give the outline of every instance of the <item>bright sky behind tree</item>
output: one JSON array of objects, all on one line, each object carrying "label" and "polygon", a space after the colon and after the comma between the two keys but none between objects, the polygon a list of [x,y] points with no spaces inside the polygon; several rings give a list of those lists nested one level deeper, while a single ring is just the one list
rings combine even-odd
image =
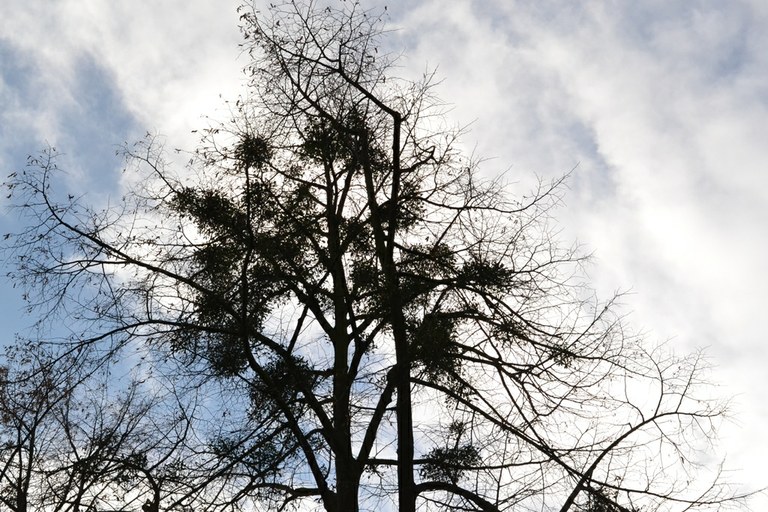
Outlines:
[{"label": "bright sky behind tree", "polygon": [[[762,324],[768,304],[768,142],[768,3],[762,0],[609,2],[398,0],[386,3],[393,32],[385,44],[402,55],[397,72],[411,78],[437,68],[437,94],[450,106],[449,121],[472,128],[463,139],[466,150],[486,159],[481,170],[488,177],[504,171],[521,195],[540,177],[548,180],[572,170],[568,191],[553,220],[565,244],[576,240],[596,256],[587,272],[600,297],[607,298],[616,290],[630,291],[623,301],[630,323],[652,341],[668,341],[680,354],[705,347],[717,366],[711,379],[722,384],[722,396],[734,396],[733,423],[723,424],[719,455],[735,473],[730,477],[754,487],[768,485],[763,469],[768,452],[763,430],[768,421],[768,350]],[[147,131],[164,136],[172,159],[172,148],[194,149],[197,138],[193,131],[230,117],[224,101],[245,94],[235,0],[116,0],[58,0],[54,2],[4,0],[0,24],[0,169],[5,175],[23,168],[26,156],[52,144],[63,154],[59,161],[75,194],[88,194],[89,200],[101,202],[120,197],[122,161],[114,155],[121,144],[138,140]],[[0,340],[11,340],[35,319],[22,316],[21,294],[6,283],[0,292]],[[4,208],[0,214],[0,230],[13,232],[19,218]],[[768,499],[757,497],[752,509],[768,511]],[[364,6],[383,10],[385,2],[370,0]]]}]

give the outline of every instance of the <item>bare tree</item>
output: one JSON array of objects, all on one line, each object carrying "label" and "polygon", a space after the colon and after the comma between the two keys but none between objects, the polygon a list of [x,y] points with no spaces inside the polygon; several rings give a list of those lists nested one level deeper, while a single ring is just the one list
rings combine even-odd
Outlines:
[{"label": "bare tree", "polygon": [[68,389],[67,378],[47,372],[34,371],[49,363],[35,350],[17,351],[10,349],[9,354],[10,364],[4,365],[0,371],[0,435],[2,450],[0,460],[0,498],[5,508],[14,512],[27,512],[30,508],[30,491],[38,482],[37,477],[43,468],[55,436],[55,423],[50,421],[53,411]]},{"label": "bare tree", "polygon": [[19,206],[32,221],[11,243],[30,302],[44,314],[70,318],[75,335],[61,341],[69,350],[96,351],[100,358],[136,365],[149,381],[174,382],[185,431],[160,449],[149,445],[133,469],[154,489],[145,510],[244,507],[259,501],[278,509],[319,503],[327,512],[394,507],[398,509],[643,511],[719,507],[740,497],[714,474],[709,484],[693,483],[701,443],[709,442],[723,405],[706,399],[700,357],[677,358],[627,333],[611,302],[597,302],[583,285],[578,250],[558,245],[550,233],[549,212],[559,202],[561,181],[543,185],[527,197],[515,199],[501,180],[482,180],[475,163],[458,152],[455,131],[442,129],[442,113],[430,80],[414,83],[391,76],[392,60],[383,47],[384,19],[352,2],[327,7],[311,1],[277,3],[264,16],[248,6],[240,9],[245,48],[251,57],[249,95],[234,105],[232,123],[209,129],[186,171],[174,174],[165,163],[161,146],[151,138],[125,150],[129,169],[140,176],[118,206],[97,212],[69,194],[57,199],[56,157],[50,150],[8,181]]},{"label": "bare tree", "polygon": [[127,369],[121,365],[106,367],[102,364],[94,365],[87,358],[52,351],[48,344],[21,342],[9,348],[2,371],[0,402],[0,438],[2,445],[0,460],[0,499],[5,507],[16,512],[29,511],[75,512],[82,510],[124,510],[144,506],[157,511],[160,500],[184,494],[188,499],[184,503],[194,505],[194,482],[190,471],[184,470],[185,460],[196,457],[187,448],[187,438],[199,406],[195,397],[178,395],[184,388],[172,389],[156,378],[151,383],[118,373]]},{"label": "bare tree", "polygon": [[[43,344],[20,343],[8,349],[2,371],[0,402],[0,437],[2,441],[2,465],[0,469],[1,499],[5,508],[18,512],[38,510],[79,510],[80,505],[85,507],[94,495],[94,485],[101,486],[100,463],[92,466],[82,455],[81,450],[98,451],[102,446],[104,437],[117,426],[106,424],[104,417],[110,409],[103,403],[96,404],[92,382],[89,370],[77,359],[49,351]],[[94,416],[99,417],[98,427],[92,429],[93,437],[76,439],[72,431],[86,429],[93,424]],[[95,460],[92,453],[87,459]],[[127,409],[127,400],[122,409]]]}]

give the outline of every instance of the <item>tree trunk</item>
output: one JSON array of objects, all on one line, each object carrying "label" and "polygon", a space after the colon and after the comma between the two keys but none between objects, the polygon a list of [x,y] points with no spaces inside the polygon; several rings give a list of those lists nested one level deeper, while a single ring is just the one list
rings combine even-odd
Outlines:
[{"label": "tree trunk", "polygon": [[358,512],[359,508],[358,497],[360,474],[355,463],[351,458],[343,457],[338,457],[336,461],[337,489],[337,498],[336,503],[338,512]]}]

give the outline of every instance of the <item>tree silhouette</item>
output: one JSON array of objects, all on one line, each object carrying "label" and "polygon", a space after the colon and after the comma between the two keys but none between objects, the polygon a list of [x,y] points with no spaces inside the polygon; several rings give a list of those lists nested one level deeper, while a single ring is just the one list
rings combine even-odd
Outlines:
[{"label": "tree silhouette", "polygon": [[59,198],[55,152],[50,149],[7,183],[29,224],[10,241],[29,302],[46,318],[68,319],[75,334],[59,341],[64,347],[137,368],[147,380],[169,388],[181,414],[173,421],[185,431],[172,441],[145,445],[138,459],[113,454],[102,459],[151,482],[152,494],[141,499],[147,510],[247,508],[257,502],[275,508],[320,506],[329,512],[395,508],[399,510],[647,510],[717,506],[739,497],[715,477],[708,486],[690,485],[700,440],[708,440],[724,405],[706,400],[700,356],[677,358],[627,332],[611,301],[598,303],[583,284],[578,249],[557,244],[548,225],[550,210],[560,201],[560,179],[517,200],[502,180],[483,179],[476,163],[459,152],[456,131],[443,128],[441,105],[434,96],[431,75],[416,83],[392,76],[393,58],[385,49],[385,20],[351,1],[327,8],[313,2],[279,2],[264,15],[249,7],[240,10],[245,49],[250,57],[248,95],[234,104],[232,122],[209,128],[187,169],[174,173],[165,162],[161,143],[150,137],[124,151],[133,186],[118,205],[97,211],[66,192]]}]

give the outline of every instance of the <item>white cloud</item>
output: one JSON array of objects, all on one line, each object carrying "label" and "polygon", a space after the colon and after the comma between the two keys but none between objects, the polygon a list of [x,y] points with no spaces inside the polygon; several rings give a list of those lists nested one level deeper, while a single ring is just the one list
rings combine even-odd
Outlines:
[{"label": "white cloud", "polygon": [[765,7],[736,2],[726,4],[682,3],[568,4],[545,2],[474,3],[429,1],[410,11],[400,24],[415,38],[409,62],[440,62],[440,75],[447,79],[440,91],[457,106],[454,114],[465,121],[478,118],[472,136],[483,154],[498,156],[495,167],[513,164],[513,172],[557,175],[579,161],[561,218],[568,231],[596,251],[595,284],[605,294],[622,287],[635,291],[625,302],[638,323],[658,339],[670,338],[681,347],[709,346],[720,367],[715,378],[728,384],[724,392],[740,395],[743,436],[726,429],[729,440],[725,450],[740,456],[731,462],[748,470],[743,474],[757,486],[760,460],[768,456],[763,445],[754,446],[760,426],[767,420],[762,390],[768,386],[763,366],[768,358],[759,321],[768,302],[768,275],[762,269],[768,249],[768,174],[764,170],[768,147],[763,141],[768,114],[768,74]]},{"label": "white cloud", "polygon": [[[147,129],[179,137],[202,124],[201,115],[212,113],[223,104],[217,93],[232,97],[239,89],[238,75],[243,63],[237,61],[239,36],[234,2],[179,1],[161,2],[110,2],[102,0],[72,0],[43,4],[13,0],[0,21],[0,33],[11,34],[7,40],[15,52],[36,69],[41,84],[37,98],[47,115],[39,117],[50,119],[70,102],[81,100],[71,96],[77,78],[78,64],[85,54],[98,63],[114,81],[129,111]],[[37,130],[49,137],[62,127],[41,125]],[[184,142],[191,143],[193,139],[187,138]]]}]

